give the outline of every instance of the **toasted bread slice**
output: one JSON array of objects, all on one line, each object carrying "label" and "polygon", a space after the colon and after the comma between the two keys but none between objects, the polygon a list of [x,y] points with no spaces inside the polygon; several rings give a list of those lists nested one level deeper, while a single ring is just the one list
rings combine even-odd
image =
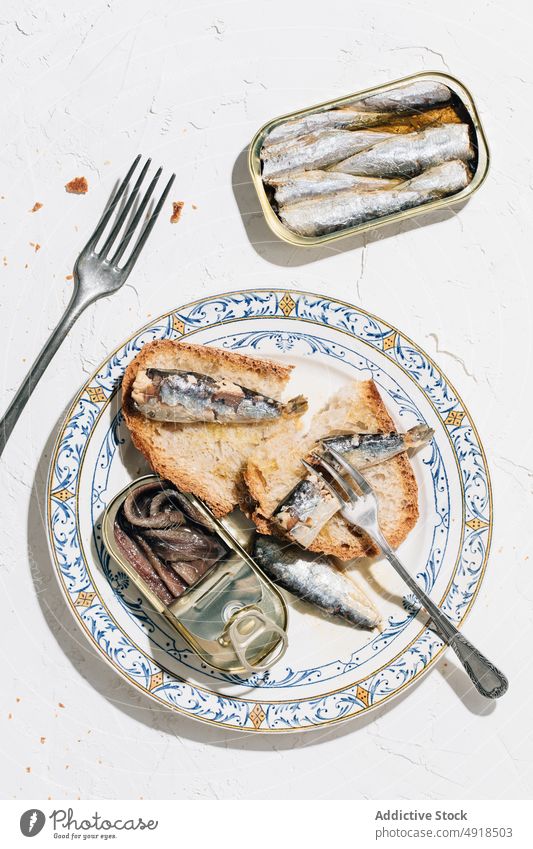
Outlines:
[{"label": "toasted bread slice", "polygon": [[[145,345],[126,370],[122,384],[124,417],[135,445],[144,455],[156,473],[174,483],[181,491],[192,492],[203,500],[217,516],[225,515],[238,505],[242,483],[242,470],[249,456],[266,440],[287,427],[287,420],[274,420],[260,424],[223,424],[209,423],[175,424],[149,420],[136,411],[131,400],[131,389],[138,371],[150,368],[177,369],[228,378],[252,390],[280,401],[294,367],[207,346],[169,340],[158,340]],[[291,433],[298,433],[298,419],[291,420]]]},{"label": "toasted bread slice", "polygon": [[[251,500],[242,502],[242,507],[251,517],[262,534],[277,534],[281,532],[271,520],[272,515],[278,505],[306,473],[300,461],[314,448],[319,439],[340,432],[388,432],[395,429],[374,381],[355,381],[338,391],[314,417],[307,435],[300,435],[292,429],[292,423],[287,422],[286,427],[270,436],[248,459],[244,475]],[[378,497],[380,526],[390,545],[395,548],[403,541],[418,519],[418,493],[416,481],[408,457],[404,453],[366,470],[365,475]],[[368,536],[349,527],[340,515],[336,514],[329,520],[309,547],[313,551],[327,553],[345,561],[359,556],[373,556],[379,552]]]}]

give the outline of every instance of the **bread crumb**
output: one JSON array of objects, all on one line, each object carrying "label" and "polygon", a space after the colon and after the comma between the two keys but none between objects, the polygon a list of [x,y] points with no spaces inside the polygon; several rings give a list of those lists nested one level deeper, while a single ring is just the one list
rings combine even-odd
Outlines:
[{"label": "bread crumb", "polygon": [[73,279],[73,275],[71,274],[69,274],[65,276],[65,280],[71,280]]},{"label": "bread crumb", "polygon": [[184,206],[184,201],[179,201],[177,202],[173,202],[172,207],[173,205],[173,210],[172,214],[170,218],[170,222],[174,224],[179,222],[181,215],[182,210]]},{"label": "bread crumb", "polygon": [[21,700],[21,698],[20,697],[16,697],[16,701],[18,704]]},{"label": "bread crumb", "polygon": [[25,768],[26,773],[31,773],[31,766],[30,768],[29,766]]},{"label": "bread crumb", "polygon": [[65,190],[69,193],[80,194],[84,194],[88,192],[88,183],[86,177],[75,177],[65,185]]},{"label": "bread crumb", "polygon": [[11,713],[9,713],[8,716],[8,720],[11,720],[13,718],[13,714]]},{"label": "bread crumb", "polygon": [[4,256],[3,259],[3,265],[6,266],[7,266],[8,262],[7,261],[7,256]]},{"label": "bread crumb", "polygon": [[66,706],[62,703],[58,703],[58,707],[63,708]]},{"label": "bread crumb", "polygon": [[43,206],[43,204],[39,202],[35,202],[35,203],[31,210],[29,210],[29,212],[34,213],[40,210]]},{"label": "bread crumb", "polygon": [[46,738],[43,736],[41,736],[40,739],[40,743],[43,744],[46,742]]},{"label": "bread crumb", "polygon": [[193,210],[197,210],[198,208],[196,204],[191,204]]},{"label": "bread crumb", "polygon": [[35,243],[31,242],[28,244],[34,248],[35,252],[39,251],[41,247],[42,246],[38,243]]}]

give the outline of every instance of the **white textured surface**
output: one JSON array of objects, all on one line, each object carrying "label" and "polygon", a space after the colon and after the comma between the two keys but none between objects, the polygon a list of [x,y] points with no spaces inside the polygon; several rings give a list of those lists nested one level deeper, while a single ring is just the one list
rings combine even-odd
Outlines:
[{"label": "white textured surface", "polygon": [[[531,48],[526,1],[430,4],[417,0],[394,3],[356,0],[187,3],[170,0],[53,0],[46,3],[4,0],[0,12],[1,135],[0,220],[2,224],[0,310],[3,332],[0,383],[5,406],[68,300],[73,261],[113,186],[139,150],[178,173],[174,197],[187,203],[178,226],[161,219],[128,285],[111,299],[94,304],[78,323],[36,391],[4,454],[2,477],[2,796],[9,798],[527,798],[533,793],[533,746],[531,728],[532,559],[531,316]],[[139,696],[94,654],[66,610],[52,572],[41,518],[48,460],[58,420],[84,378],[108,352],[148,318],[199,295],[262,285],[308,289],[354,301],[398,326],[432,354],[461,392],[479,427],[493,475],[496,528],[488,572],[466,631],[510,675],[511,690],[499,704],[485,703],[450,656],[405,697],[364,720],[322,733],[271,738],[220,732],[164,712]],[[420,70],[448,70],[473,91],[491,147],[492,167],[485,186],[458,215],[444,214],[316,252],[292,248],[272,238],[258,210],[242,154],[255,130],[271,116]],[[91,187],[85,198],[65,194],[64,182],[83,173]],[[39,213],[28,213],[36,200],[44,204]]]}]

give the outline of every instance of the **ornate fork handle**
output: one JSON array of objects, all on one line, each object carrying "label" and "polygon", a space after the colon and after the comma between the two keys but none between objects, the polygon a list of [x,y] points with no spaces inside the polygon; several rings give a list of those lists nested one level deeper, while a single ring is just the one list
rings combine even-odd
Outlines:
[{"label": "ornate fork handle", "polygon": [[79,316],[90,303],[91,299],[82,299],[78,290],[76,290],[64,314],[30,369],[0,422],[0,455],[2,454],[9,437],[37,384],[71,328]]},{"label": "ornate fork handle", "polygon": [[430,615],[436,629],[447,644],[451,646],[475,687],[485,697],[495,699],[503,695],[508,690],[508,681],[505,675],[499,670],[477,649],[468,640],[453,624],[449,619],[425,593],[399,560],[381,533],[373,529],[373,536],[385,556]]}]

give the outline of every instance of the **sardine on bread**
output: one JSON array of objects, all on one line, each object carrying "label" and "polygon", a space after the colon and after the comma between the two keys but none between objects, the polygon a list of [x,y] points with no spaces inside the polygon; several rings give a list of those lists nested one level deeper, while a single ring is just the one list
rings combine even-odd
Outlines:
[{"label": "sardine on bread", "polygon": [[[340,433],[389,432],[396,430],[373,380],[359,381],[355,380],[338,390],[313,418],[309,431],[304,435],[291,433],[288,426],[262,443],[248,459],[244,475],[250,499],[242,504],[262,534],[280,534],[279,524],[275,518],[275,513],[286,497],[307,474],[301,462],[326,437]],[[418,490],[416,480],[407,454],[403,452],[367,469],[365,475],[378,496],[380,526],[390,545],[395,548],[402,543],[418,519]],[[338,557],[344,561],[357,557],[377,555],[378,550],[368,536],[348,526],[339,513],[334,513],[308,547],[309,551],[320,552]]]},{"label": "sardine on bread", "polygon": [[123,414],[134,444],[144,455],[155,472],[174,483],[178,489],[198,495],[217,516],[225,515],[235,508],[242,497],[242,471],[249,457],[265,440],[286,428],[289,420],[292,436],[298,433],[299,417],[306,407],[304,400],[299,397],[294,417],[288,419],[283,415],[250,424],[239,423],[158,421],[146,416],[138,407],[146,386],[146,374],[177,372],[202,375],[215,381],[231,382],[233,395],[237,385],[281,404],[293,367],[266,359],[253,357],[208,346],[170,340],[158,340],[145,345],[126,370],[122,384]]}]

